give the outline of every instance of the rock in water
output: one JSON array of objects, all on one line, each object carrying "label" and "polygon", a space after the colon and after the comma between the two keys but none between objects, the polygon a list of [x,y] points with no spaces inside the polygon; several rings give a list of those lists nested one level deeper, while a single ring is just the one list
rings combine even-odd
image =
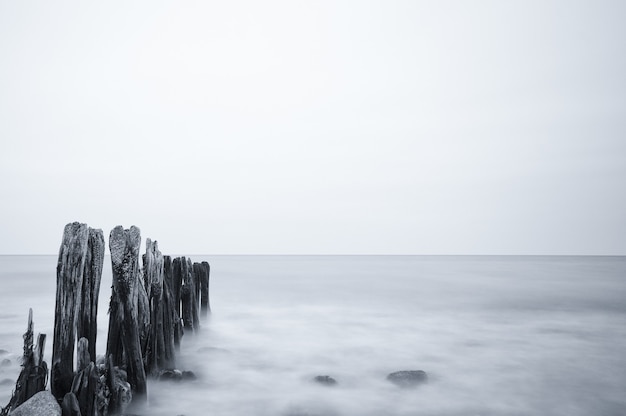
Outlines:
[{"label": "rock in water", "polygon": [[29,400],[28,400],[14,410],[11,414],[11,416],[61,416],[61,408],[52,394],[48,391],[42,391],[32,396]]},{"label": "rock in water", "polygon": [[318,375],[312,380],[315,382],[322,385],[329,386],[335,386],[338,382],[333,378],[328,375]]},{"label": "rock in water", "polygon": [[183,374],[180,370],[173,369],[169,370],[162,370],[158,377],[158,380],[163,381],[178,381],[182,380],[183,376]]},{"label": "rock in water", "polygon": [[414,387],[423,384],[427,383],[428,379],[427,375],[424,371],[420,370],[411,370],[409,371],[399,371],[392,373],[387,376],[387,380],[401,387]]},{"label": "rock in water", "polygon": [[158,379],[160,381],[173,381],[177,382],[182,381],[192,381],[197,379],[197,377],[193,371],[182,371],[175,369],[170,369],[166,370],[162,370],[159,374]]}]

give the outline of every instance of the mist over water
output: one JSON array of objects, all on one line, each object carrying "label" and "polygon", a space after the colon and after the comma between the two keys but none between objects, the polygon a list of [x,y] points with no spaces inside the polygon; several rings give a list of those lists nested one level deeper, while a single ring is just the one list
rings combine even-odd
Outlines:
[{"label": "mist over water", "polygon": [[[625,415],[626,357],[626,257],[307,256],[193,256],[192,260],[211,262],[211,317],[204,321],[200,335],[184,337],[178,368],[196,372],[198,379],[189,383],[149,382],[149,408],[136,413],[156,415],[373,415]],[[56,256],[0,256],[0,348],[11,363],[0,368],[0,403],[5,405],[14,386],[1,381],[16,378],[29,306],[34,309],[35,330],[49,335],[45,359],[50,363],[53,327],[56,271]],[[106,258],[100,297],[98,354],[105,350],[111,275],[110,259]],[[429,383],[416,389],[399,389],[384,378],[393,371],[421,369],[429,374]],[[333,388],[310,382],[316,375],[330,375],[339,382]]]}]

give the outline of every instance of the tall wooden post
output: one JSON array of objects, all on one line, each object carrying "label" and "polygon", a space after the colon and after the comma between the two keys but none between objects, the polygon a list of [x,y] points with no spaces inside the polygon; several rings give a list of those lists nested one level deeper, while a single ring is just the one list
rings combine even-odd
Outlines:
[{"label": "tall wooden post", "polygon": [[95,362],[96,358],[97,316],[98,302],[103,265],[105,248],[104,238],[102,230],[89,228],[88,241],[88,247],[86,253],[83,276],[82,295],[78,310],[77,329],[77,339],[86,338],[88,342],[88,349],[90,360]]},{"label": "tall wooden post", "polygon": [[170,256],[164,256],[163,302],[164,306],[164,333],[166,352],[165,359],[170,362],[169,367],[174,367],[175,352],[180,346],[180,342],[183,334],[183,330],[180,317],[180,300],[178,297],[178,304],[174,292],[174,279],[173,272],[174,266]]},{"label": "tall wooden post", "polygon": [[[117,225],[110,233],[109,244],[111,255],[113,278],[113,295],[111,301],[120,303],[114,308],[112,304],[111,310],[115,309],[116,316],[111,315],[111,320],[121,317],[121,321],[115,322],[122,328],[109,328],[109,341],[114,338],[121,341],[125,363],[114,361],[113,365],[121,365],[125,364],[128,376],[128,380],[134,393],[134,398],[144,402],[147,397],[146,379],[142,355],[139,335],[137,309],[137,301],[140,282],[138,258],[141,241],[139,228],[132,226],[128,231]],[[119,359],[120,355],[113,354],[113,359]]]},{"label": "tall wooden post", "polygon": [[183,269],[184,257],[177,257],[172,260],[172,282],[171,289],[174,301],[174,305],[179,316],[182,318],[181,301],[181,289],[183,281]]},{"label": "tall wooden post", "polygon": [[210,270],[210,266],[208,262],[204,261],[201,263],[203,272],[201,276],[200,284],[201,290],[201,310],[202,316],[206,316],[210,311],[209,290]]},{"label": "tall wooden post", "polygon": [[150,329],[148,340],[146,362],[146,370],[151,374],[156,375],[162,367],[163,369],[165,349],[164,328],[163,285],[163,278],[164,260],[162,255],[158,248],[157,242],[147,239],[146,244],[146,254],[143,256],[144,260],[144,275],[147,286],[147,291],[149,295],[150,321]]},{"label": "tall wooden post", "polygon": [[190,287],[191,299],[191,310],[192,314],[193,328],[194,332],[198,331],[200,327],[199,314],[199,299],[200,293],[199,288],[196,280],[197,276],[194,275],[193,270],[193,264],[190,258],[187,258],[187,262],[188,278],[187,283]]},{"label": "tall wooden post", "polygon": [[82,288],[86,254],[88,247],[89,230],[86,224],[75,222],[66,225],[58,257],[55,317],[51,373],[51,391],[58,400],[62,400],[66,393],[70,392],[74,375],[73,364],[76,327],[75,329],[76,312],[80,299]]},{"label": "tall wooden post", "polygon": [[210,267],[207,261],[199,263],[193,263],[194,284],[196,289],[196,298],[197,302],[200,306],[200,313],[204,318],[210,310],[209,301],[209,279]]},{"label": "tall wooden post", "polygon": [[181,298],[182,304],[182,318],[185,329],[193,332],[199,330],[198,308],[193,273],[193,266],[190,259],[182,257],[178,263],[175,258],[175,263],[180,265],[180,274],[182,277]]}]

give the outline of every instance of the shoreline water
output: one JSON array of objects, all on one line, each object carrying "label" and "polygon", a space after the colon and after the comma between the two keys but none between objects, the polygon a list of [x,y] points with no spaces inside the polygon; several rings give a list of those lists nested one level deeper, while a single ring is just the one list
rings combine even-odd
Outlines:
[{"label": "shoreline water", "polygon": [[[620,393],[626,384],[626,375],[618,370],[626,365],[620,346],[626,345],[626,257],[539,256],[251,256],[192,256],[193,261],[211,261],[211,302],[214,313],[197,337],[185,339],[181,352],[181,369],[196,369],[199,379],[187,384],[149,383],[150,414],[203,414],[197,409],[210,409],[214,415],[269,414],[408,415],[421,408],[422,414],[551,414],[558,415],[611,414],[626,406]],[[52,335],[56,256],[33,258],[0,256],[0,275],[5,288],[0,296],[0,348],[19,354],[29,306],[34,308],[35,331]],[[413,393],[392,388],[384,377],[392,371],[421,369],[429,373],[430,383]],[[99,304],[99,344],[105,338],[110,281],[110,261],[106,257]],[[339,380],[336,388],[324,389],[310,383],[312,377],[326,373]],[[0,400],[7,401],[12,387],[0,386]],[[0,382],[16,371],[14,366],[0,372]],[[44,357],[49,363],[50,337]]]}]

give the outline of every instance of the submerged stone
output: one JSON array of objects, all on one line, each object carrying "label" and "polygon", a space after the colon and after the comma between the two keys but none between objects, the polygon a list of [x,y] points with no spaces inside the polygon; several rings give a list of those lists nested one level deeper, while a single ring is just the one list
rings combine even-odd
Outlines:
[{"label": "submerged stone", "polygon": [[387,380],[401,387],[415,387],[419,385],[427,383],[428,379],[426,372],[419,370],[407,370],[403,371],[399,371],[391,373],[387,376]]},{"label": "submerged stone", "polygon": [[182,380],[196,380],[197,378],[197,377],[193,371],[183,371],[182,374]]},{"label": "submerged stone", "polygon": [[182,380],[182,373],[180,370],[172,369],[170,370],[163,370],[159,375],[158,379],[161,381],[178,381]]},{"label": "submerged stone", "polygon": [[164,370],[159,374],[158,379],[161,381],[177,381],[175,382],[184,381],[190,381],[198,379],[193,371],[182,371],[175,369],[171,369],[167,370]]},{"label": "submerged stone", "polygon": [[328,375],[318,375],[312,380],[315,382],[321,385],[329,386],[333,386],[337,384],[337,382],[335,379]]}]

